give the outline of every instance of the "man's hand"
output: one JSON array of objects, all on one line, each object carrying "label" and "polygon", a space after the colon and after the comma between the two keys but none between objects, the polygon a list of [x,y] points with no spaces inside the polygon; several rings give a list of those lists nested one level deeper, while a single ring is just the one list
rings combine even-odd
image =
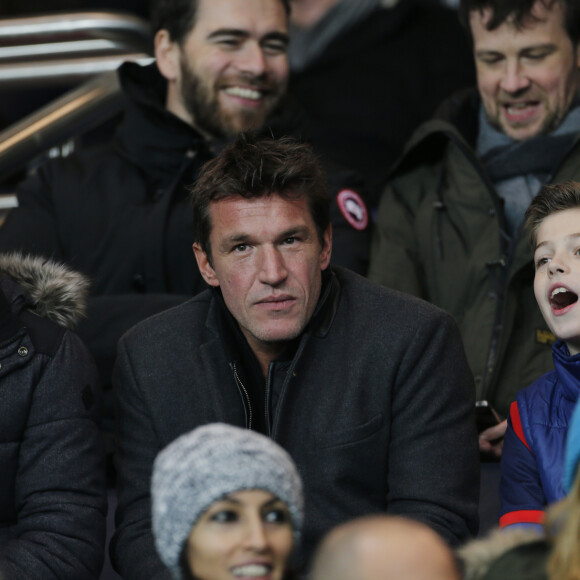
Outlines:
[{"label": "man's hand", "polygon": [[507,420],[504,420],[496,425],[486,429],[479,434],[479,448],[481,452],[490,454],[496,457],[501,457],[505,433],[507,428]]}]

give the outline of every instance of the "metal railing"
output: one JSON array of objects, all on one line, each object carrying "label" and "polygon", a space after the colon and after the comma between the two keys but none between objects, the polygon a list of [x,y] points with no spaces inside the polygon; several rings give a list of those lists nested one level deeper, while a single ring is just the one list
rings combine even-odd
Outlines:
[{"label": "metal railing", "polygon": [[136,16],[120,13],[90,12],[74,12],[0,20],[0,87],[45,86],[57,82],[61,85],[75,84],[91,76],[116,69],[123,60],[136,60],[152,55],[152,43],[149,25],[146,21]]},{"label": "metal railing", "polygon": [[69,92],[13,125],[0,133],[0,177],[5,178],[22,168],[33,158],[74,135],[81,134],[118,112],[122,106],[123,96],[119,88],[116,73],[112,72],[98,76],[98,77]]},{"label": "metal railing", "polygon": [[146,21],[136,16],[122,13],[98,12],[71,12],[6,19],[0,20],[0,62],[23,58],[53,58],[61,54],[69,54],[73,52],[78,55],[89,52],[92,56],[101,53],[138,51],[151,53],[151,34],[149,25]]},{"label": "metal railing", "polygon": [[114,72],[123,61],[130,60],[144,63],[152,61],[150,32],[147,22],[135,16],[117,13],[85,12],[0,20],[0,90],[7,88],[74,84],[91,79],[11,126],[0,133],[0,180],[4,180],[12,174],[26,166],[31,160],[55,146],[98,125],[111,117],[121,109],[124,99]]},{"label": "metal railing", "polygon": [[0,219],[3,211],[10,209],[17,206],[18,204],[16,196],[13,194],[0,194]]},{"label": "metal railing", "polygon": [[121,55],[92,57],[87,57],[80,59],[63,59],[29,63],[0,65],[0,88],[13,88],[36,87],[58,84],[65,85],[73,85],[99,74],[115,70],[126,60],[139,61],[150,59],[150,55],[143,53],[126,53]]}]

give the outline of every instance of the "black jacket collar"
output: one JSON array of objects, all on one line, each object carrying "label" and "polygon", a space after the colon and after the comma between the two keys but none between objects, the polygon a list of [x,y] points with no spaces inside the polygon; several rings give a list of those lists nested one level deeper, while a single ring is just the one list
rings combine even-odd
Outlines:
[{"label": "black jacket collar", "polygon": [[447,122],[454,126],[469,144],[474,148],[478,134],[479,128],[478,118],[481,101],[477,88],[474,87],[461,90],[451,96],[442,103],[435,114],[434,118]]},{"label": "black jacket collar", "polygon": [[147,175],[162,186],[173,179],[182,167],[186,156],[191,157],[200,156],[204,162],[213,156],[202,136],[192,127],[168,111],[165,107],[167,83],[159,72],[155,63],[144,67],[134,63],[124,63],[119,70],[120,83],[129,100],[123,119],[117,130],[115,145],[121,155],[143,169]]}]

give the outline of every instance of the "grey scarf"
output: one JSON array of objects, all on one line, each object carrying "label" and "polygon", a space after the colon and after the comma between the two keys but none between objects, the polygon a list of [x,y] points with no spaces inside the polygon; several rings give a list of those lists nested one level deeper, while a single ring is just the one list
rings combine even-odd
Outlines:
[{"label": "grey scarf", "polygon": [[490,125],[482,105],[479,112],[479,131],[476,148],[477,153],[500,196],[504,201],[505,215],[508,228],[508,234],[512,235],[518,232],[522,224],[525,212],[530,202],[537,194],[543,184],[547,183],[558,168],[573,145],[577,136],[580,132],[580,99],[577,98],[561,124],[548,135],[541,135],[522,141],[516,141]]}]

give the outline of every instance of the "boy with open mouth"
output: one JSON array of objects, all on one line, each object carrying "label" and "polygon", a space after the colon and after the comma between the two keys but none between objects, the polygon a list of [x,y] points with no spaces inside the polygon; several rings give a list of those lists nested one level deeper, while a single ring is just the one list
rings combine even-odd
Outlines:
[{"label": "boy with open mouth", "polygon": [[580,393],[580,305],[578,301],[580,290],[580,182],[570,182],[544,187],[526,211],[525,226],[529,231],[533,249],[535,266],[534,291],[536,299],[546,323],[557,339],[553,347],[554,370],[547,373],[517,395],[516,401],[511,405],[502,458],[500,491],[502,504],[500,526],[517,525],[537,526],[542,523],[545,506],[563,498],[565,494],[562,480],[565,440],[569,421]]}]

